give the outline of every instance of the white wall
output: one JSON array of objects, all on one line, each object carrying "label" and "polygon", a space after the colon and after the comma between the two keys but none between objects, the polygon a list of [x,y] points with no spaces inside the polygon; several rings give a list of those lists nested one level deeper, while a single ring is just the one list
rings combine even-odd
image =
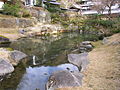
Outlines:
[{"label": "white wall", "polygon": [[[25,5],[30,6],[32,6],[36,5],[36,0],[26,0]],[[28,3],[29,3],[29,4],[28,5]]]},{"label": "white wall", "polygon": [[4,4],[5,3],[0,1],[0,9],[2,9],[2,7]]}]

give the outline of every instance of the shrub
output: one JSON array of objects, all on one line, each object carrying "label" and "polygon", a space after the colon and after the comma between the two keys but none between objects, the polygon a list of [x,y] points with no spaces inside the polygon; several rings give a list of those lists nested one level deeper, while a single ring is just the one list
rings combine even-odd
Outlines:
[{"label": "shrub", "polygon": [[98,23],[99,24],[103,26],[104,27],[108,28],[112,28],[115,22],[111,20],[99,20]]},{"label": "shrub", "polygon": [[29,11],[28,10],[22,9],[22,17],[30,17],[31,15]]},{"label": "shrub", "polygon": [[3,13],[8,15],[17,16],[18,17],[19,16],[20,6],[18,4],[12,5],[14,4],[6,4],[8,3],[4,4],[3,9]]}]

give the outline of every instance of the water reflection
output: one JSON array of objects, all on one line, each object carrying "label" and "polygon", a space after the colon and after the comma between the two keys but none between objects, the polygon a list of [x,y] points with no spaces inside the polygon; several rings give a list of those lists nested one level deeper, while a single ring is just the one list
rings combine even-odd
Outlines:
[{"label": "water reflection", "polygon": [[[82,37],[81,39],[82,35],[81,37],[80,34],[76,33],[66,33],[64,34],[58,35],[48,36],[44,36],[29,38],[23,38],[19,40],[18,41],[11,44],[11,47],[18,50],[23,52],[30,56],[31,58],[31,64],[32,62],[32,57],[35,56],[37,57],[36,63],[40,63],[43,64],[45,62],[51,61],[56,60],[56,58],[66,51],[68,51],[72,49],[75,49],[76,44],[80,44],[78,43],[82,41]],[[62,56],[65,57],[65,55]],[[59,62],[58,64],[60,64]],[[49,65],[48,63],[47,65]]]},{"label": "water reflection", "polygon": [[79,71],[77,67],[71,64],[61,64],[61,65],[54,67],[56,66],[52,67],[50,66],[44,67],[46,66],[37,67],[33,67],[35,68],[30,67],[26,69],[26,73],[23,77],[19,85],[18,86],[17,90],[37,90],[35,89],[40,90],[45,90],[45,85],[47,82],[49,77],[53,72],[61,70],[69,70],[70,72],[73,71]]}]

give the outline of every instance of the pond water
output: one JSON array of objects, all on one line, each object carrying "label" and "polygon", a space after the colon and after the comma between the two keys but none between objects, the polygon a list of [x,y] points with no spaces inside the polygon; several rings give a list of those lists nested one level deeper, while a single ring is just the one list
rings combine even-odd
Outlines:
[{"label": "pond water", "polygon": [[0,83],[0,90],[38,90],[44,90],[45,88],[45,84],[47,81],[52,72],[60,70],[68,70],[65,68],[71,68],[69,69],[73,71],[77,70],[78,72],[78,68],[77,67],[73,65],[68,63],[67,58],[67,54],[68,54],[73,50],[77,48],[79,43],[84,40],[89,40],[93,37],[95,36],[91,35],[93,36],[84,35],[84,36],[74,32],[71,33],[66,33],[58,35],[48,36],[31,37],[19,39],[19,40],[12,43],[10,47],[17,50],[21,51],[25,53],[29,56],[29,63],[25,64],[19,64],[16,68],[15,66],[15,71],[12,73],[10,77],[8,77],[1,82]]},{"label": "pond water", "polygon": [[79,71],[77,67],[71,64],[61,64],[63,65],[53,66],[45,66],[47,67],[43,66],[39,67],[33,67],[35,68],[30,67],[26,69],[26,72],[21,81],[19,85],[18,86],[17,90],[37,90],[35,89],[40,90],[45,90],[45,86],[47,82],[49,77],[53,72],[61,70],[67,70],[68,66],[70,70],[69,69],[70,73],[72,71]]},{"label": "pond water", "polygon": [[15,49],[23,52],[27,54],[27,56],[28,54],[30,59],[31,59],[29,64],[31,65],[33,63],[32,59],[35,58],[35,63],[41,65],[57,65],[62,64],[66,62],[66,56],[70,51],[75,49],[79,43],[83,40],[82,36],[76,33],[64,33],[64,34],[49,36],[34,37],[30,38],[23,38],[19,40],[18,41],[11,44],[11,47]]}]

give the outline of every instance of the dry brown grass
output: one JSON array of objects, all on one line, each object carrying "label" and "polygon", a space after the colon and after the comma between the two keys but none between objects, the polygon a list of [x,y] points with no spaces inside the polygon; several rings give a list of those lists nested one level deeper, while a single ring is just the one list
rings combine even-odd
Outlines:
[{"label": "dry brown grass", "polygon": [[105,45],[104,45],[100,42],[101,41],[94,43],[94,45],[98,45],[94,50],[89,53],[90,64],[89,65],[87,69],[84,73],[85,76],[83,80],[83,85],[82,87],[74,88],[67,88],[55,89],[58,90],[120,90],[120,44],[116,45],[112,45],[111,43],[118,41],[120,42],[120,34],[118,34],[111,36],[109,39],[109,43]]},{"label": "dry brown grass", "polygon": [[24,35],[19,34],[18,30],[20,29],[17,28],[0,28],[0,35],[4,36],[10,39],[11,40],[15,40],[21,37],[24,37]]},{"label": "dry brown grass", "polygon": [[18,34],[18,29],[16,28],[0,28],[0,34]]},{"label": "dry brown grass", "polygon": [[10,15],[6,15],[0,14],[0,18],[15,18],[15,17]]}]

